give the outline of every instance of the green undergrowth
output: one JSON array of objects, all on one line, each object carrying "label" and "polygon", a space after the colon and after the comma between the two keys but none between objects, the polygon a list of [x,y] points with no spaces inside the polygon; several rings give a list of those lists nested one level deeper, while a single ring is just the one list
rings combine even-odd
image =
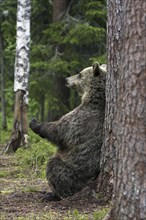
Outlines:
[{"label": "green undergrowth", "polygon": [[0,178],[13,177],[18,177],[19,173],[20,173],[19,169],[14,169],[12,170],[9,169],[5,170],[0,170]]},{"label": "green undergrowth", "polygon": [[31,175],[42,178],[45,178],[46,164],[48,160],[48,158],[52,156],[55,152],[56,151],[56,147],[52,144],[49,142],[30,132],[29,141],[29,146],[25,148],[19,148],[16,152],[14,156],[19,163],[19,166],[23,172],[19,173],[18,177],[23,177],[23,175]]},{"label": "green undergrowth", "polygon": [[[6,124],[8,124],[7,127],[8,125],[7,130],[2,129],[1,124],[0,127],[0,144],[2,145],[6,145],[6,144],[8,141],[10,137],[12,130],[12,123],[13,125],[12,119],[9,119],[8,123]],[[0,116],[0,121],[2,121],[1,114]]]},{"label": "green undergrowth", "polygon": [[[10,156],[9,166],[7,166],[7,163],[3,169],[0,169],[0,178],[9,177],[23,178],[31,176],[35,177],[44,178],[45,178],[46,166],[49,157],[50,157],[54,154],[56,150],[56,146],[46,140],[41,138],[35,134],[30,130],[29,131],[29,143],[27,147],[21,147],[14,153],[10,155],[8,155],[8,157]],[[11,129],[6,130],[8,131],[2,130],[1,129],[0,135],[0,139],[1,147],[0,151],[1,153],[4,151],[4,147],[7,143],[11,136]],[[0,157],[3,158],[3,153]]]}]

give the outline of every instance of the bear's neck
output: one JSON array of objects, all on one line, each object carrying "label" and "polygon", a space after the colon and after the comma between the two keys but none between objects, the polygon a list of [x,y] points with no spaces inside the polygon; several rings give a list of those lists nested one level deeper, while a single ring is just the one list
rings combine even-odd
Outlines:
[{"label": "bear's neck", "polygon": [[94,91],[91,93],[92,92],[88,92],[83,95],[81,101],[82,99],[82,105],[84,108],[84,106],[91,109],[96,110],[94,109],[99,109],[104,110],[105,108],[105,91]]}]

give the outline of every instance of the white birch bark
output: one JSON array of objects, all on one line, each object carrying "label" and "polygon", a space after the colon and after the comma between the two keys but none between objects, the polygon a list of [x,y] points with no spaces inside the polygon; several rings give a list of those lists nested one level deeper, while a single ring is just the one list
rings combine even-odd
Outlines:
[{"label": "white birch bark", "polygon": [[17,26],[16,47],[15,65],[14,78],[14,84],[15,100],[14,117],[13,130],[11,139],[7,145],[6,148],[5,152],[8,153],[15,152],[21,145],[25,147],[28,143],[28,127],[27,118],[28,96],[28,90],[29,68],[29,59],[30,37],[30,16],[31,4],[31,0],[18,0],[17,3]]},{"label": "white birch bark", "polygon": [[30,13],[31,7],[30,0],[18,0],[17,7],[17,29],[16,48],[15,66],[14,79],[14,92],[18,92],[16,91],[21,90],[25,91],[24,100],[25,103],[28,104],[28,89],[29,69],[29,58],[30,38]]}]

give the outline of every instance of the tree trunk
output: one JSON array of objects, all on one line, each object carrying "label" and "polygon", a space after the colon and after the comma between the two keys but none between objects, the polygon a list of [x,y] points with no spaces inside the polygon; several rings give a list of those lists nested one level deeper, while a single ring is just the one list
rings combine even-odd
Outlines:
[{"label": "tree trunk", "polygon": [[[54,90],[55,90],[54,93],[58,101],[57,100],[57,104],[59,107],[59,112],[58,110],[51,112],[53,111],[49,111],[48,113],[48,117],[49,121],[52,121],[54,119],[56,120],[65,113],[68,112],[64,109],[69,109],[70,104],[69,103],[70,93],[70,89],[65,86],[65,77],[61,76],[61,75],[60,71],[58,74],[57,72],[55,76],[55,80],[54,85],[55,83]],[[68,0],[54,0],[53,3],[53,22],[60,22],[62,19],[67,9],[68,5],[70,1]],[[61,48],[61,45],[56,45],[56,51],[60,52],[58,54],[64,53],[63,52],[63,48]]]},{"label": "tree trunk", "polygon": [[106,87],[106,104],[105,115],[104,136],[104,140],[103,145],[101,151],[101,171],[97,181],[97,188],[100,195],[102,199],[107,200],[111,199],[112,195],[113,187],[113,168],[115,156],[117,125],[117,118],[116,118],[118,94],[119,80],[118,81],[120,67],[119,66],[120,59],[121,41],[121,30],[122,12],[121,14],[122,6],[122,0],[118,0],[112,1],[108,0],[108,22],[107,27],[108,25],[107,32],[107,53],[108,61],[107,66],[108,66],[107,70]]},{"label": "tree trunk", "polygon": [[[2,119],[2,129],[7,130],[6,114],[5,96],[4,90],[5,86],[4,71],[4,64],[3,49],[3,37],[1,27],[0,25],[0,57],[1,73],[1,103]],[[0,20],[2,24],[2,18]],[[2,15],[0,16],[2,17]]]},{"label": "tree trunk", "polygon": [[30,0],[18,0],[17,11],[17,34],[16,47],[15,68],[14,85],[15,99],[14,120],[13,126],[13,130],[11,139],[8,144],[5,151],[7,153],[11,152],[15,152],[21,145],[26,145],[28,140],[28,126],[27,119],[28,97],[28,89],[29,67],[29,56],[30,34]]},{"label": "tree trunk", "polygon": [[19,147],[20,147],[22,139],[23,139],[22,124],[22,119],[23,103],[22,101],[24,96],[24,91],[20,90],[18,90],[15,94],[15,100],[14,117],[13,130],[11,138],[8,144],[7,145],[5,152],[7,153],[11,153],[15,152],[18,148]]},{"label": "tree trunk", "polygon": [[68,1],[66,0],[53,0],[53,22],[57,22],[60,21],[65,13],[67,6]]},{"label": "tree trunk", "polygon": [[41,122],[44,122],[44,116],[45,110],[44,112],[45,108],[45,95],[43,94],[41,95],[40,104],[40,112],[41,118]]},{"label": "tree trunk", "polygon": [[21,104],[21,116],[22,132],[22,138],[21,142],[22,146],[27,146],[28,144],[28,91],[24,94]]},{"label": "tree trunk", "polygon": [[119,105],[117,115],[118,130],[117,133],[116,160],[114,173],[114,190],[113,205],[110,219],[115,220],[138,220],[146,219],[146,2],[142,0],[125,0],[123,3],[123,15],[122,46],[120,67],[121,69],[119,77]]}]

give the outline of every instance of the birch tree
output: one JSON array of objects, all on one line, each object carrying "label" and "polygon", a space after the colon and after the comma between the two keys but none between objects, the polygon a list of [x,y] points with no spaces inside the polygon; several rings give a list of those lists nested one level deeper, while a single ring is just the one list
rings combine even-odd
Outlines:
[{"label": "birch tree", "polygon": [[16,49],[15,61],[14,76],[14,84],[15,100],[14,117],[13,130],[11,139],[8,144],[6,148],[6,152],[15,152],[22,144],[22,146],[27,144],[28,132],[27,114],[28,102],[28,90],[29,68],[29,59],[30,37],[30,16],[31,4],[30,0],[18,0],[17,5],[17,28]]}]

